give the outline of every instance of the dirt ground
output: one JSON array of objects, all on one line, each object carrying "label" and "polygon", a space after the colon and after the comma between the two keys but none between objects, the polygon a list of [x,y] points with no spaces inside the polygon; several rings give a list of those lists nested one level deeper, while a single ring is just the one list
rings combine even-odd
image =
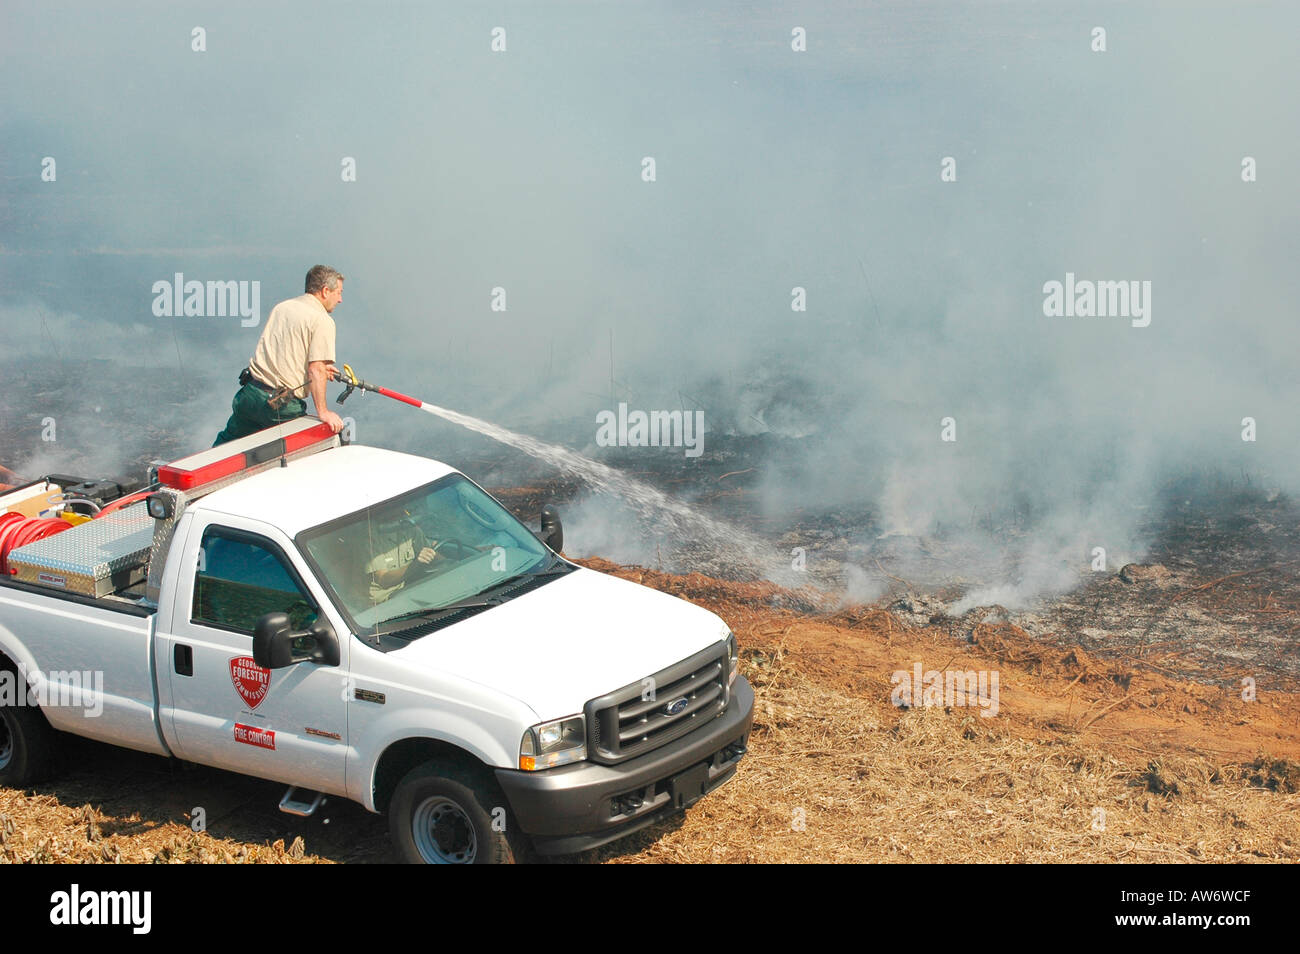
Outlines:
[{"label": "dirt ground", "polygon": [[[721,614],[739,635],[744,673],[756,689],[755,729],[749,753],[734,780],[684,814],[597,851],[554,860],[561,862],[890,862],[894,861],[1221,862],[1300,860],[1300,711],[1295,694],[1263,688],[1248,702],[1240,689],[1167,674],[1137,658],[1107,658],[1033,638],[1013,623],[977,623],[960,639],[947,624],[915,626],[904,613],[879,606],[822,609],[817,593],[689,575],[677,576],[590,559],[588,565],[689,599]],[[299,819],[277,812],[281,786],[69,738],[67,767],[59,779],[28,792],[0,789],[0,862],[392,862],[385,820],[346,802],[331,800],[315,818]],[[923,670],[984,672],[998,675],[997,711],[980,704],[894,705],[893,673],[912,673],[919,662]],[[194,811],[201,807],[207,831],[193,832]]]}]

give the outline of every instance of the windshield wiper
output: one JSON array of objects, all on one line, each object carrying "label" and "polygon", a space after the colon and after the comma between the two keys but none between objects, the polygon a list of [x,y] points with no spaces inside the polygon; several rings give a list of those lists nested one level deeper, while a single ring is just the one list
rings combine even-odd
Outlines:
[{"label": "windshield wiper", "polygon": [[554,558],[553,562],[542,570],[532,571],[526,571],[509,577],[492,585],[490,589],[495,590],[524,579],[549,576],[570,572],[574,568],[558,558]]},{"label": "windshield wiper", "polygon": [[427,616],[433,619],[461,610],[475,608],[484,608],[499,605],[503,600],[495,598],[481,599],[476,598],[470,600],[458,601],[441,606],[425,608],[411,611],[381,620],[377,625],[385,625],[389,623]]}]

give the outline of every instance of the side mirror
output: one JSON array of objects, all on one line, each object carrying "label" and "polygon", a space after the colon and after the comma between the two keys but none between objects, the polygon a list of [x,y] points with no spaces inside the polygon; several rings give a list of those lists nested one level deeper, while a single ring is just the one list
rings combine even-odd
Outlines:
[{"label": "side mirror", "polygon": [[541,510],[539,539],[556,553],[560,553],[563,548],[563,529],[559,514],[555,507],[551,505],[545,505]]},{"label": "side mirror", "polygon": [[257,665],[267,669],[279,669],[305,662],[309,662],[338,667],[341,660],[340,646],[336,634],[326,621],[320,620],[310,629],[301,633],[293,633],[288,615],[282,612],[273,612],[260,617],[255,626],[253,641],[253,658]]}]

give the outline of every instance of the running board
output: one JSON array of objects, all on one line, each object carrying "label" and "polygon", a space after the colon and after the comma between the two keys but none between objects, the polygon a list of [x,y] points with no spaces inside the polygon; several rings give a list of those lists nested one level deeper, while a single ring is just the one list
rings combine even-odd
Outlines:
[{"label": "running board", "polygon": [[279,808],[282,812],[301,817],[310,817],[324,802],[326,797],[323,793],[311,790],[300,789],[296,786],[290,786],[285,793],[279,804]]}]

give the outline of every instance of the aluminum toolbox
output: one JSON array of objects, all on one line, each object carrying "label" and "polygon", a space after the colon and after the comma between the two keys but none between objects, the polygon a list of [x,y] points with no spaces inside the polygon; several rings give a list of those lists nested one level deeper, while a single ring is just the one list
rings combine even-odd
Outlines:
[{"label": "aluminum toolbox", "polygon": [[143,581],[153,540],[155,522],[141,502],[101,516],[12,551],[8,559],[13,579],[95,597],[102,597]]}]

